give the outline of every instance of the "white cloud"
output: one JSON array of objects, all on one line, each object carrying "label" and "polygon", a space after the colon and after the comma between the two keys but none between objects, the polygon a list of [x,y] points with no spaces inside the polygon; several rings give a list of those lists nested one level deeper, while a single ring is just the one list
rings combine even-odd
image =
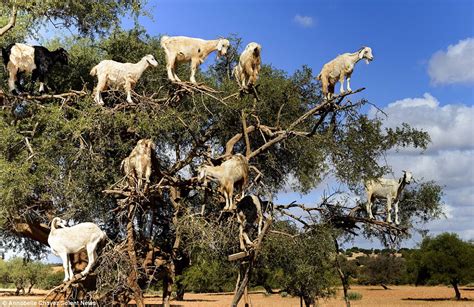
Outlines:
[{"label": "white cloud", "polygon": [[441,50],[432,55],[429,61],[428,68],[428,73],[433,84],[444,84],[463,83],[474,84],[474,38],[469,38],[460,41],[455,45],[448,46],[447,51]]},{"label": "white cloud", "polygon": [[303,16],[298,14],[298,15],[295,16],[293,20],[298,24],[303,27],[306,28],[312,27],[314,23],[314,21],[312,17],[308,16]]},{"label": "white cloud", "polygon": [[[408,98],[396,101],[390,104],[382,110],[389,115],[384,124],[387,128],[398,126],[405,122],[416,128],[425,130],[430,134],[432,141],[428,150],[421,154],[413,149],[404,149],[397,152],[391,152],[387,157],[387,164],[393,167],[395,176],[399,176],[404,168],[411,170],[416,178],[424,178],[424,180],[434,180],[444,188],[444,201],[447,205],[446,212],[448,218],[430,223],[428,227],[434,235],[445,231],[458,233],[464,239],[474,239],[474,225],[471,220],[474,215],[474,107],[466,105],[441,105],[439,101],[429,93],[425,93],[421,98]],[[369,113],[371,117],[376,115],[376,111],[374,107]]]},{"label": "white cloud", "polygon": [[[383,111],[389,115],[385,122],[385,126],[390,127],[395,127],[404,122],[408,123],[415,128],[427,131],[430,135],[432,142],[429,147],[428,152],[443,150],[474,150],[474,107],[460,104],[458,105],[447,105],[441,106],[438,100],[427,92],[421,98],[408,98],[396,101],[388,105]],[[370,111],[370,116],[375,116],[377,111],[374,107]]]}]

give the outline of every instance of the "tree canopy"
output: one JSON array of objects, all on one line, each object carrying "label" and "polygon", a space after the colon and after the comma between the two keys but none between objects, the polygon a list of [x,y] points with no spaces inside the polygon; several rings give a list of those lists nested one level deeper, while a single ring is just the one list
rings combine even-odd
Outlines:
[{"label": "tree canopy", "polygon": [[458,288],[459,284],[470,282],[474,279],[474,269],[473,265],[474,259],[474,244],[462,241],[456,234],[448,233],[444,233],[434,237],[426,237],[422,242],[419,250],[416,250],[410,257],[411,268],[415,271],[417,284],[423,284],[429,282],[437,284],[440,283],[452,285],[457,299],[461,299],[461,294]]}]

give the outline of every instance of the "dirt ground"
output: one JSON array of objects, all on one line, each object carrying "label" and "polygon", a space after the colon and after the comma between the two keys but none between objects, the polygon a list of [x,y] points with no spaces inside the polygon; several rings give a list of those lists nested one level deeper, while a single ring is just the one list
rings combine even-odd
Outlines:
[{"label": "dirt ground", "polygon": [[[362,299],[357,301],[352,301],[350,306],[357,307],[362,306],[387,307],[410,306],[460,307],[474,306],[474,288],[469,288],[461,287],[462,296],[469,300],[455,301],[451,299],[454,295],[454,291],[450,288],[441,286],[431,287],[395,286],[391,286],[389,290],[385,290],[380,287],[372,286],[352,286],[350,291],[362,294]],[[199,294],[187,293],[183,302],[172,301],[172,307],[212,307],[229,306],[232,299],[232,294]],[[250,299],[253,307],[299,307],[299,298],[283,297],[277,294],[266,296],[262,293],[250,293]],[[41,306],[41,300],[46,291],[35,291],[35,296],[13,296],[12,290],[0,289],[0,306],[33,306],[37,305]],[[339,291],[335,298],[320,301],[318,306],[323,307],[339,307],[344,306],[342,298],[342,293]],[[146,302],[148,306],[160,306],[161,298],[157,297],[147,297]],[[238,306],[244,306],[243,302]]]}]

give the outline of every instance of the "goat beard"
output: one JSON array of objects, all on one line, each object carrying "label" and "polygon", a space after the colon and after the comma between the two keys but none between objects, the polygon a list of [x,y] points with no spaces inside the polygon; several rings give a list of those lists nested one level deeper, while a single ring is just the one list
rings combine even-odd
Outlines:
[{"label": "goat beard", "polygon": [[366,64],[368,65],[370,62],[368,59],[365,59]]}]

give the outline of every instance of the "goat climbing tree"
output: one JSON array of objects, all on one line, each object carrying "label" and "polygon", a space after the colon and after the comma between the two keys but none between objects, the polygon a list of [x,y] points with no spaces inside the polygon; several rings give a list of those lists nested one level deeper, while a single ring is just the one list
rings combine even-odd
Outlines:
[{"label": "goat climbing tree", "polygon": [[[109,239],[103,248],[93,273],[84,278],[60,286],[48,295],[48,299],[87,299],[103,302],[125,303],[132,299],[143,306],[143,291],[163,279],[165,305],[176,279],[200,250],[211,249],[220,260],[239,251],[237,223],[231,213],[222,213],[222,197],[213,186],[205,187],[197,181],[197,168],[204,163],[218,164],[231,154],[241,153],[247,157],[251,166],[251,184],[246,192],[268,199],[291,180],[294,191],[306,192],[318,186],[329,174],[355,191],[362,179],[377,177],[388,170],[376,162],[387,150],[400,146],[426,147],[430,136],[406,125],[393,129],[384,129],[382,118],[369,118],[360,109],[370,103],[364,99],[350,100],[364,93],[361,89],[329,101],[322,100],[313,72],[305,65],[291,76],[264,64],[260,75],[258,101],[254,101],[257,95],[239,95],[237,85],[230,77],[230,69],[237,59],[235,40],[229,57],[219,61],[197,77],[206,85],[174,84],[167,82],[163,54],[159,46],[159,38],[148,36],[141,28],[128,31],[114,30],[108,39],[94,41],[86,37],[50,41],[51,46],[62,46],[69,50],[71,65],[50,77],[56,95],[14,97],[3,93],[0,126],[0,192],[2,216],[0,222],[2,240],[34,257],[47,252],[48,222],[55,216],[76,221],[95,221],[107,232]],[[385,242],[396,241],[408,234],[415,218],[428,219],[439,214],[439,190],[432,188],[430,194],[421,188],[414,191],[402,214],[403,225],[397,227],[378,220],[367,220],[358,203],[335,197],[309,204],[275,204],[274,220],[291,219],[312,230],[323,224],[335,229],[335,239],[343,235],[361,234],[378,236]],[[145,54],[154,54],[159,66],[144,73],[131,103],[126,103],[121,92],[104,93],[105,107],[96,106],[90,94],[94,81],[87,73],[102,57],[132,63]],[[152,138],[157,146],[153,173],[148,193],[126,189],[119,165],[141,138]],[[267,223],[264,237],[259,238],[258,246],[264,247],[266,237],[288,235]],[[73,262],[78,270],[86,261],[84,255],[73,255]],[[245,285],[241,283],[234,300],[238,301]],[[179,67],[178,75],[188,68]],[[303,209],[304,215],[294,211]]]}]

